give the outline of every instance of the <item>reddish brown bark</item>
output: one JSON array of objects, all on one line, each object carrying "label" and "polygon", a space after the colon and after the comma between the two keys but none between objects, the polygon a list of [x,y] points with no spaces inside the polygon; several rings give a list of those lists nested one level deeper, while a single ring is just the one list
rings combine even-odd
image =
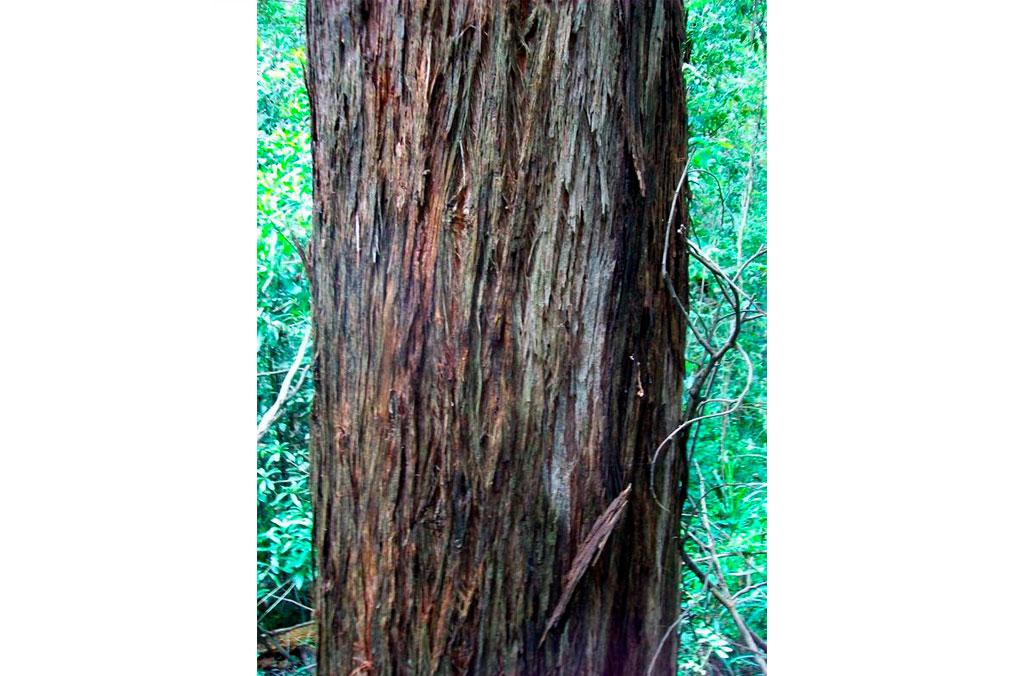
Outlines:
[{"label": "reddish brown bark", "polygon": [[[318,561],[319,673],[642,674],[678,609],[681,452],[671,451],[655,476],[663,511],[649,493],[649,464],[654,448],[680,420],[683,336],[680,319],[659,277],[665,220],[685,155],[685,110],[680,69],[684,21],[678,2],[354,2],[309,0],[309,84],[313,111],[316,209],[312,242],[316,391],[311,439]],[[669,265],[677,288],[685,292],[685,249],[673,234]],[[654,673],[674,673],[675,641],[666,641]]]}]

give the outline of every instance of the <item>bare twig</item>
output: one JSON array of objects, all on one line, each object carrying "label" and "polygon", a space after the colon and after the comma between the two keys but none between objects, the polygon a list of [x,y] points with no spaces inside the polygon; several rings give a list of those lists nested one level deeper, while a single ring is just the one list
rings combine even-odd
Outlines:
[{"label": "bare twig", "polygon": [[749,264],[761,256],[767,253],[767,245],[762,244],[754,254],[753,254],[742,263],[734,274],[732,279],[736,283],[739,279],[741,274]]},{"label": "bare twig", "polygon": [[279,591],[289,583],[286,581],[277,586],[275,589],[270,592],[268,592],[262,597],[258,600],[257,605],[263,602],[268,597],[275,594]]},{"label": "bare twig", "polygon": [[743,239],[748,219],[753,190],[755,171],[755,161],[757,153],[757,145],[761,132],[764,108],[764,96],[763,88],[760,98],[761,102],[758,113],[754,136],[750,146],[750,155],[747,168],[744,193],[742,201],[740,221],[737,228],[736,249],[737,268],[743,258]]},{"label": "bare twig", "polygon": [[[711,271],[720,284],[724,283],[726,285],[744,299],[750,300],[751,296],[745,292],[715,263],[707,256],[703,252],[694,242],[688,241],[690,252],[710,271]],[[734,305],[728,294],[725,294],[730,303]]]},{"label": "bare twig", "polygon": [[284,596],[280,596],[269,594],[268,596],[277,600],[278,602],[283,601],[299,607],[308,611],[312,613],[313,609],[299,602]]},{"label": "bare twig", "polygon": [[[722,592],[717,585],[711,584],[710,590],[715,599],[725,607],[739,630],[748,650],[749,650],[761,669],[762,673],[767,674],[767,664],[763,654],[765,642],[754,634],[747,626],[743,619],[736,610],[731,597]],[[709,578],[684,551],[683,553],[683,562],[703,583],[707,583]]]},{"label": "bare twig", "polygon": [[312,271],[306,249],[300,246],[294,241],[289,236],[284,230],[272,222],[271,225],[274,229],[298,254],[302,265],[308,279],[312,279]]},{"label": "bare twig", "polygon": [[273,375],[277,375],[282,373],[286,373],[289,369],[286,368],[284,369],[275,370],[271,371],[257,372],[257,377],[263,377]]},{"label": "bare twig", "polygon": [[763,587],[767,585],[767,581],[763,581],[761,582],[749,585],[733,595],[733,598],[736,599],[745,594],[758,588]]},{"label": "bare twig", "polygon": [[[282,597],[276,597],[277,599],[274,603],[269,606],[258,619],[257,622],[258,623],[264,619],[283,599]],[[294,584],[292,584],[284,591],[282,596],[286,596],[294,588]]]},{"label": "bare twig", "polygon": [[[761,669],[762,673],[767,674],[767,663],[763,656],[763,639],[759,645],[754,635],[736,609],[735,599],[728,587],[718,559],[706,506],[703,476],[698,465],[696,469],[698,476],[699,486],[702,494],[699,500],[700,516],[708,536],[708,547],[716,578],[715,582],[711,587],[711,591],[715,598],[726,608],[745,643]],[[704,581],[707,577],[684,551],[683,553],[684,563]]]},{"label": "bare twig", "polygon": [[[768,550],[753,550],[749,551],[743,551],[723,552],[718,555],[720,558],[737,557],[747,558],[759,555],[765,555]],[[710,560],[710,557],[702,557],[693,560],[697,563],[705,562]],[[690,538],[702,545],[701,542],[690,535]]]},{"label": "bare twig", "polygon": [[[280,414],[282,406],[295,391],[290,391],[291,383],[302,362],[309,344],[311,335],[311,326],[308,326],[305,332],[292,364],[279,390],[276,400],[260,419],[257,427],[256,436],[257,443],[266,434],[270,426]],[[304,372],[299,384],[306,377]]]},{"label": "bare twig", "polygon": [[[649,489],[660,508],[667,511],[658,498],[655,486],[655,471],[661,450],[680,433],[699,420],[731,414],[736,408],[706,416],[696,416],[702,400],[701,393],[711,374],[715,372],[720,361],[729,350],[736,346],[742,323],[743,310],[740,304],[740,295],[749,298],[716,264],[703,254],[697,246],[687,238],[687,244],[694,257],[710,271],[733,309],[732,329],[724,343],[716,349],[712,345],[712,332],[705,336],[696,331],[690,321],[688,310],[679,298],[667,270],[668,244],[677,203],[690,164],[688,160],[677,185],[666,226],[662,258],[661,273],[671,296],[682,313],[684,322],[710,357],[698,371],[688,393],[689,401],[684,416],[684,422],[666,437],[658,447],[650,464]],[[740,399],[749,387],[753,369],[744,351],[743,357],[748,363],[748,385]]]},{"label": "bare twig", "polygon": [[[709,419],[731,414],[737,410],[750,388],[753,381],[753,365],[746,352],[739,344],[734,342],[734,346],[746,362],[748,371],[747,381],[741,394],[736,398],[732,400],[733,404],[729,409],[710,414],[694,417],[689,417],[666,437],[657,448],[651,462],[652,469],[651,474],[651,489],[656,501],[660,505],[657,499],[653,483],[654,469],[662,450],[674,437],[691,425],[701,420]],[[697,403],[692,408],[696,409],[701,404]]]},{"label": "bare twig", "polygon": [[724,191],[718,178],[715,174],[706,170],[693,168],[691,172],[695,171],[710,176],[716,183],[719,195],[720,210],[719,227],[720,229],[724,226],[726,211]]},{"label": "bare twig", "polygon": [[766,485],[764,482],[725,482],[713,486],[701,495],[700,498],[702,500],[712,492],[725,487],[738,487],[742,486],[762,488]]},{"label": "bare twig", "polygon": [[691,159],[688,159],[675,189],[666,226],[661,265],[661,275],[667,286],[671,297],[682,313],[685,323],[697,339],[709,352],[713,351],[710,345],[693,327],[689,319],[689,312],[680,299],[667,269],[667,264],[671,227],[675,214],[680,193],[685,182]]},{"label": "bare twig", "polygon": [[646,671],[646,676],[651,676],[658,657],[665,643],[672,632],[679,623],[680,622],[689,615],[690,611],[686,608],[667,629],[661,639],[656,650],[649,663],[649,665]]}]

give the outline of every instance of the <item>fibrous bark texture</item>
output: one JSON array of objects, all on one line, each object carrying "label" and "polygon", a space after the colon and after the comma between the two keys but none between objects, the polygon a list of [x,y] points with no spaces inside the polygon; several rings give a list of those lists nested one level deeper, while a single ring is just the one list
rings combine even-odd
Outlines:
[{"label": "fibrous bark texture", "polygon": [[[679,521],[684,467],[680,451],[669,452],[654,476],[661,508],[650,493],[650,456],[681,416],[683,326],[661,279],[661,255],[672,192],[685,162],[685,111],[681,69],[684,17],[679,2],[357,2],[310,0],[308,7],[309,86],[313,112],[315,214],[312,241],[316,392],[311,434],[317,563],[320,674],[643,674],[679,608]],[[678,290],[685,292],[686,252],[675,229],[686,226],[682,215],[672,226],[668,268]],[[668,639],[653,673],[674,673],[675,641]]]}]

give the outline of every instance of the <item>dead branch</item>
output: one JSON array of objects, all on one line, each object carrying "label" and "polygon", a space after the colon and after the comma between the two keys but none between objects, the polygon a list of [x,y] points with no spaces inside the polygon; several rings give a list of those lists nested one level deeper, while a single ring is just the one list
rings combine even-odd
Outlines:
[{"label": "dead branch", "polygon": [[[702,494],[698,502],[702,522],[708,535],[707,547],[716,577],[715,583],[710,587],[712,594],[726,609],[740,633],[749,650],[757,662],[763,673],[767,674],[767,665],[763,653],[768,645],[751,631],[736,608],[736,598],[728,587],[719,561],[714,539],[712,533],[706,506],[703,476],[698,465],[696,469],[698,475],[699,487]],[[682,554],[685,564],[703,581],[707,581],[708,577],[683,550]]]},{"label": "dead branch", "polygon": [[[726,608],[741,634],[748,649],[757,662],[763,674],[767,674],[767,664],[763,654],[767,647],[767,643],[751,631],[737,611],[731,597],[722,592],[716,584],[710,584],[710,590],[715,599]],[[682,555],[685,565],[704,583],[710,582],[708,577],[684,551]]]},{"label": "dead branch", "polygon": [[294,584],[290,584],[280,597],[274,596],[277,600],[268,607],[257,620],[257,624],[264,619],[284,598],[288,594],[294,589]]},{"label": "dead branch", "polygon": [[[311,324],[306,329],[291,366],[284,379],[275,401],[259,420],[256,433],[257,444],[267,432],[271,424],[279,417],[283,404],[297,391],[298,385],[294,390],[290,390],[292,380],[300,367],[310,341],[311,333]],[[299,381],[299,386],[304,381],[305,371]]]},{"label": "dead branch", "polygon": [[716,282],[733,310],[732,328],[726,341],[716,349],[713,345],[713,335],[717,322],[713,323],[712,330],[705,337],[695,329],[689,317],[689,311],[679,298],[667,269],[668,244],[679,195],[684,184],[690,164],[688,159],[677,185],[666,225],[662,256],[661,274],[671,296],[683,315],[684,322],[710,357],[697,372],[688,393],[688,403],[683,418],[683,423],[670,433],[658,446],[650,464],[649,489],[660,508],[667,511],[658,498],[655,486],[655,476],[658,459],[663,448],[688,427],[700,420],[729,414],[735,411],[750,385],[752,366],[745,352],[740,348],[741,353],[748,364],[748,384],[735,406],[728,410],[705,416],[696,416],[703,399],[701,394],[710,375],[715,373],[720,362],[727,352],[737,346],[737,341],[743,322],[743,309],[740,302],[740,296],[750,298],[723,270],[701,252],[699,248],[684,234],[690,251],[715,278]]},{"label": "dead branch", "polygon": [[[703,402],[696,401],[692,394],[687,416],[683,423],[670,433],[657,448],[651,462],[651,490],[655,497],[655,501],[662,505],[657,499],[653,479],[656,464],[662,450],[674,437],[691,425],[699,421],[729,415],[739,409],[743,399],[749,390],[753,380],[753,365],[746,352],[740,345],[733,340],[733,345],[745,360],[748,372],[746,384],[740,395],[734,399],[722,401],[730,401],[733,405],[725,410],[692,418],[692,414],[703,405]],[[716,354],[716,362],[724,354],[724,350]],[[739,327],[738,321],[735,326]]]},{"label": "dead branch", "polygon": [[[713,173],[706,170],[693,168],[691,172],[695,171],[710,176],[715,182],[717,186],[719,197],[720,212],[719,227],[721,229],[724,225],[726,212],[724,191],[718,177]],[[732,219],[730,213],[730,221]]]},{"label": "dead branch", "polygon": [[689,609],[684,610],[668,628],[663,635],[653,656],[650,661],[646,672],[646,676],[651,676],[658,657],[666,641],[672,632],[679,623],[690,614]]},{"label": "dead branch", "polygon": [[667,269],[667,264],[671,227],[676,211],[679,196],[686,179],[691,160],[688,159],[675,189],[666,226],[661,265],[661,275],[667,286],[670,296],[682,313],[686,325],[706,350],[712,351],[711,346],[700,333],[696,331],[690,322],[688,310],[680,299]]},{"label": "dead branch", "polygon": [[734,282],[738,282],[741,274],[749,265],[751,263],[759,257],[767,253],[767,245],[762,244],[757,251],[744,261],[742,263],[734,274],[732,278]]}]

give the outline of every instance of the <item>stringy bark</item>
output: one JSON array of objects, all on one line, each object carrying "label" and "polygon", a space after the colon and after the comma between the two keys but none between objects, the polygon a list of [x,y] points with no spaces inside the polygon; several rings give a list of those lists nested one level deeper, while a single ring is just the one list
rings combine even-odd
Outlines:
[{"label": "stringy bark", "polygon": [[[685,161],[685,111],[681,70],[684,18],[678,2],[353,2],[309,0],[309,83],[314,127],[315,213],[312,243],[316,394],[311,437],[318,565],[319,673],[643,674],[665,630],[678,616],[680,561],[677,542],[684,467],[679,449],[669,449],[654,481],[665,511],[650,496],[649,461],[654,448],[680,420],[684,332],[660,278],[661,250],[672,192]],[[669,269],[684,299],[686,260],[682,239],[673,233]],[[661,651],[654,673],[674,674],[676,645],[670,640]]]}]

